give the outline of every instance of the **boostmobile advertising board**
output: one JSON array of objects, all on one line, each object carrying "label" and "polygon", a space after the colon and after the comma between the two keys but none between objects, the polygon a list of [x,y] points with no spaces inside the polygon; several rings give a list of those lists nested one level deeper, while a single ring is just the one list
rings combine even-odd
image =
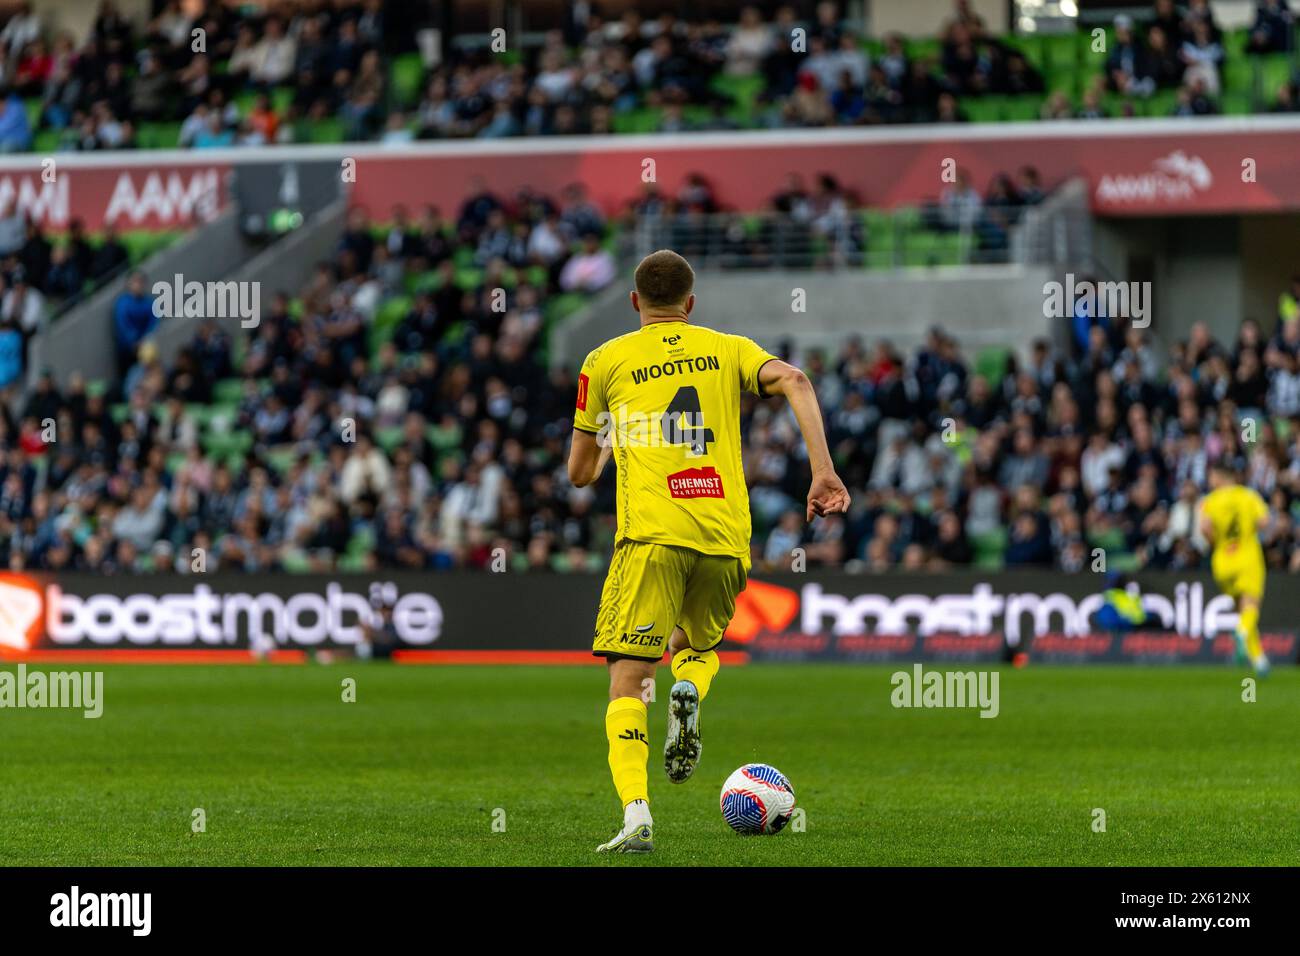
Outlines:
[{"label": "boostmobile advertising board", "polygon": [[[253,652],[292,662],[322,651],[348,653],[364,642],[380,606],[391,608],[399,660],[410,662],[586,663],[601,584],[599,576],[472,573],[402,574],[322,576],[216,574],[183,576],[0,575],[0,659],[252,660]],[[943,661],[998,661],[1024,651],[1036,660],[1059,662],[1214,662],[1230,658],[1235,612],[1207,578],[1150,574],[1142,579],[1145,607],[1160,625],[1128,635],[1098,632],[1092,618],[1102,604],[1098,576],[1025,573],[861,576],[829,573],[785,574],[751,578],[721,649],[734,660]],[[1278,626],[1296,619],[1300,598],[1280,587],[1264,602],[1264,646],[1275,662],[1295,661],[1296,635]]]}]

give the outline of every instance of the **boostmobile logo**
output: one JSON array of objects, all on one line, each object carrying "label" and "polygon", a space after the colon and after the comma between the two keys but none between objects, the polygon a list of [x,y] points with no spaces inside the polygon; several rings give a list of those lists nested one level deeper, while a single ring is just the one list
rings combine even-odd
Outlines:
[{"label": "boostmobile logo", "polygon": [[0,646],[24,650],[34,646],[41,628],[42,594],[40,586],[32,580],[18,576],[3,574],[0,578]]},{"label": "boostmobile logo", "polygon": [[[87,641],[102,645],[236,645],[244,633],[251,647],[265,650],[277,646],[311,646],[328,642],[345,645],[361,643],[366,625],[373,620],[374,610],[368,594],[349,591],[332,582],[321,592],[302,592],[286,596],[267,593],[217,593],[207,584],[195,584],[192,591],[160,595],[138,594],[123,596],[103,594],[84,596],[65,594],[55,583],[42,588],[39,582],[20,576],[0,575],[0,645],[22,650],[34,647],[42,633],[55,645],[76,645]],[[415,591],[394,598],[391,617],[399,639],[409,645],[429,645],[439,638],[444,615],[440,604],[432,595]]]},{"label": "boostmobile logo", "polygon": [[[820,583],[810,582],[797,591],[751,579],[737,599],[735,615],[724,636],[733,641],[747,644],[763,633],[782,634],[800,617],[798,628],[804,634],[862,635],[943,634],[978,636],[1003,632],[1009,644],[1018,646],[1023,633],[1036,636],[1058,632],[1070,637],[1086,635],[1092,630],[1091,617],[1104,604],[1102,594],[1093,594],[1077,599],[1062,593],[996,593],[990,583],[978,583],[967,593],[934,595],[904,594],[892,596],[871,593],[848,595],[828,591]],[[1172,600],[1162,594],[1144,594],[1143,607],[1160,621],[1162,627],[1199,639],[1233,629],[1237,620],[1230,598],[1220,595],[1207,600],[1202,583],[1178,583]]]}]

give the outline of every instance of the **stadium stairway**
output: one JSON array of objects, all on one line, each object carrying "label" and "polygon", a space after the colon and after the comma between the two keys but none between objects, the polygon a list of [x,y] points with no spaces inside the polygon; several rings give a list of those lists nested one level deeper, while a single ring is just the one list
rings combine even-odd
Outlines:
[{"label": "stadium stairway", "polygon": [[[346,219],[346,202],[341,198],[307,219],[302,227],[266,247],[248,242],[240,232],[237,213],[233,207],[137,265],[151,288],[156,281],[171,281],[179,273],[185,282],[260,282],[259,306],[263,313],[286,276],[307,274],[312,264],[327,256],[336,245]],[[77,373],[89,383],[112,383],[116,378],[112,314],[114,301],[126,287],[128,275],[123,274],[48,324],[32,340],[28,364],[28,383],[32,385],[42,370],[49,367],[62,387]],[[163,364],[170,364],[182,347],[190,341],[205,317],[164,317],[153,337]],[[234,341],[240,339],[240,317],[213,316]]]}]

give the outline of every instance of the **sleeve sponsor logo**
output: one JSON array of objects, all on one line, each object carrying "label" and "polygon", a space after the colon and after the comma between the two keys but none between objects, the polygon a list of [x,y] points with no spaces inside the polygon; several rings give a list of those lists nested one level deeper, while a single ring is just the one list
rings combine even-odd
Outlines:
[{"label": "sleeve sponsor logo", "polygon": [[576,406],[579,411],[586,411],[589,385],[589,377],[584,373],[580,373],[578,379],[578,385]]},{"label": "sleeve sponsor logo", "polygon": [[669,475],[667,480],[670,493],[673,498],[725,498],[721,478],[715,468],[711,467],[693,468]]}]

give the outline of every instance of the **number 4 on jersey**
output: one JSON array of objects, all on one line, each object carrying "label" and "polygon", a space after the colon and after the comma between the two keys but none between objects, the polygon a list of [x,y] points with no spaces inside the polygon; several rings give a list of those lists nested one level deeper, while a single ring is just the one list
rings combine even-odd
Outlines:
[{"label": "number 4 on jersey", "polygon": [[708,451],[708,444],[714,441],[714,432],[704,425],[700,400],[695,386],[683,386],[675,394],[670,404],[661,417],[661,428],[666,443],[674,445],[689,445],[688,455],[692,457],[704,456]]}]

